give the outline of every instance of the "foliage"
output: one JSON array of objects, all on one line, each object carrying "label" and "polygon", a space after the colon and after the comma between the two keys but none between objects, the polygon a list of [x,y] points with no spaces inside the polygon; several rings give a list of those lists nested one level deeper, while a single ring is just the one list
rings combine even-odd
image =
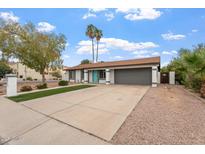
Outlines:
[{"label": "foliage", "polygon": [[2,52],[1,59],[3,61],[8,61],[8,60],[11,56],[15,56],[13,54],[15,51],[15,45],[18,40],[17,34],[16,36],[14,33],[7,32],[10,30],[18,29],[19,27],[20,26],[16,23],[13,23],[7,24],[2,20],[0,18],[0,51]]},{"label": "foliage", "polygon": [[50,74],[54,77],[58,78],[62,78],[61,72],[58,70],[53,72]]},{"label": "foliage", "polygon": [[205,98],[205,81],[203,81],[200,91],[202,97]]},{"label": "foliage", "polygon": [[94,25],[90,24],[87,26],[86,33],[85,32],[86,36],[87,36],[91,39],[92,43],[92,53],[93,59],[92,60],[94,63],[94,42],[96,27]]},{"label": "foliage", "polygon": [[99,42],[103,35],[102,30],[98,29],[98,28],[91,24],[90,23],[87,27],[86,32],[86,36],[87,36],[91,39],[92,43],[92,53],[93,59],[92,58],[93,63],[95,61],[95,57],[94,44],[94,38],[96,38],[97,45],[96,50],[96,63],[98,60],[98,50]]},{"label": "foliage", "polygon": [[32,77],[27,77],[26,80],[32,81],[33,80]]},{"label": "foliage", "polygon": [[20,91],[24,92],[25,91],[31,91],[32,89],[32,87],[28,85],[24,85],[26,86],[22,86],[20,90]]},{"label": "foliage", "polygon": [[59,87],[60,86],[64,86],[68,85],[68,81],[62,80],[58,82]]},{"label": "foliage", "polygon": [[37,29],[34,24],[30,23],[28,23],[22,26],[17,23],[12,23],[14,24],[8,24],[0,27],[0,49],[2,50],[3,54],[8,56],[9,57],[11,56],[16,58],[23,64],[32,69],[33,69],[38,72],[42,75],[42,81],[45,82],[45,74],[49,67],[50,68],[55,69],[61,67],[63,61],[62,61],[60,57],[62,52],[65,48],[66,41],[65,36],[61,34],[57,35],[53,33],[40,33]]},{"label": "foliage", "polygon": [[99,42],[103,35],[102,30],[101,30],[97,28],[96,28],[95,32],[96,42],[97,40],[97,45],[96,58],[96,62],[98,62],[98,53],[99,55],[98,50]]},{"label": "foliage", "polygon": [[43,89],[47,88],[47,83],[43,83],[36,85],[37,89]]},{"label": "foliage", "polygon": [[180,83],[184,84],[186,87],[191,88],[197,91],[199,91],[202,86],[202,82],[203,84],[205,80],[205,46],[204,44],[200,44],[196,46],[191,50],[187,49],[180,49],[179,52],[179,56],[171,61],[169,65],[166,67],[161,69],[168,71],[175,71],[177,77]]},{"label": "foliage", "polygon": [[94,87],[94,85],[78,85],[76,86],[66,87],[54,89],[47,90],[36,92],[29,93],[25,94],[23,94],[16,96],[9,97],[7,98],[16,102],[20,102],[34,99],[39,98],[40,98],[53,95],[63,93],[77,90],[91,87]]},{"label": "foliage", "polygon": [[6,74],[12,73],[12,70],[9,66],[5,61],[0,61],[0,78],[4,77]]},{"label": "foliage", "polygon": [[92,63],[87,59],[85,59],[81,61],[81,64],[87,64]]}]

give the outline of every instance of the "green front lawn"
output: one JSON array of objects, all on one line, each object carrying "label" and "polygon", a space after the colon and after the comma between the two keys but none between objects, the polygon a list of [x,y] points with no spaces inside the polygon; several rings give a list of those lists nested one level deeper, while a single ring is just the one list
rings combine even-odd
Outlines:
[{"label": "green front lawn", "polygon": [[95,86],[93,85],[76,85],[78,86],[73,86],[60,88],[47,90],[44,91],[34,92],[23,94],[16,96],[9,97],[7,98],[16,102],[20,102],[34,99],[48,96],[62,93],[73,91],[86,88],[93,87]]}]

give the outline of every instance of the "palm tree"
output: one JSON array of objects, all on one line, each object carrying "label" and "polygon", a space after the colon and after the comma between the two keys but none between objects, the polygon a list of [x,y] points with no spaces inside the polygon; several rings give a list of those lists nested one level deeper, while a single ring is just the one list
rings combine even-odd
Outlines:
[{"label": "palm tree", "polygon": [[103,35],[102,30],[96,28],[95,35],[97,43],[97,47],[96,56],[96,63],[98,60],[98,48],[99,42]]},{"label": "palm tree", "polygon": [[192,73],[194,77],[195,75],[195,78],[199,78],[201,82],[201,88],[200,90],[202,97],[205,97],[205,60],[204,62],[205,56],[205,48],[200,46],[199,46],[193,51],[195,52],[192,52],[186,55],[185,60],[189,67],[189,73],[192,69],[193,73]]},{"label": "palm tree", "polygon": [[86,32],[86,36],[87,36],[91,39],[92,43],[92,51],[93,63],[94,61],[94,43],[95,33],[96,27],[94,25],[90,24],[87,26]]}]

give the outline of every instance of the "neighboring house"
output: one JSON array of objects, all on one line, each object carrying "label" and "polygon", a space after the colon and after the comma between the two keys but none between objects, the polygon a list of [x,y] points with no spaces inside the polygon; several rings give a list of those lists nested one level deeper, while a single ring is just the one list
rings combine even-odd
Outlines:
[{"label": "neighboring house", "polygon": [[[30,77],[33,79],[38,80],[42,80],[42,75],[38,72],[37,72],[33,69],[31,69],[24,65],[20,63],[16,62],[10,62],[9,65],[17,75],[18,79],[22,79],[22,80],[27,78]],[[56,78],[51,75],[52,71],[49,71],[45,76],[47,80],[51,80]],[[63,74],[62,70],[61,71]]]},{"label": "neighboring house", "polygon": [[67,67],[69,68],[64,69],[67,73],[67,80],[78,83],[82,82],[86,83],[90,83],[119,84],[123,84],[144,85],[151,85],[156,88],[158,81],[158,72],[160,69],[160,57],[150,57],[152,58],[134,59],[121,61],[103,62],[88,64],[83,64],[72,67]]}]

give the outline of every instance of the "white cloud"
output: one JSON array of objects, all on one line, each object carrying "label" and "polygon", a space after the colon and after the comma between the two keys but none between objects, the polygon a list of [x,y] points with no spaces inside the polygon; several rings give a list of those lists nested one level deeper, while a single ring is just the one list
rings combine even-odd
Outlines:
[{"label": "white cloud", "polygon": [[143,55],[149,53],[151,51],[145,50],[137,50],[139,51],[134,51],[133,54],[138,55]]},{"label": "white cloud", "polygon": [[172,50],[171,53],[176,54],[178,53],[176,50]]},{"label": "white cloud", "polygon": [[0,19],[4,20],[6,23],[13,23],[14,22],[15,23],[19,21],[19,17],[16,16],[12,13],[14,12],[0,12]]},{"label": "white cloud", "polygon": [[[91,41],[83,41],[85,40],[81,41],[78,43],[77,50],[77,54],[92,54],[92,50]],[[105,45],[100,43],[98,49],[99,54],[102,54],[110,52],[109,51],[105,46]]]},{"label": "white cloud", "polygon": [[151,56],[149,55],[139,55],[141,54],[137,55],[136,54],[135,58],[147,58]]},{"label": "white cloud", "polygon": [[125,57],[119,56],[114,56],[113,59],[121,59]]},{"label": "white cloud", "polygon": [[153,52],[152,54],[153,56],[157,56],[161,54],[158,52]]},{"label": "white cloud", "polygon": [[187,36],[180,34],[174,34],[171,32],[167,32],[169,33],[161,34],[161,35],[164,40],[180,40],[185,38]]},{"label": "white cloud", "polygon": [[101,11],[105,11],[108,9],[102,8],[92,8],[88,9],[88,12],[87,13],[83,15],[82,19],[85,19],[93,17],[97,17],[96,13],[103,12]]},{"label": "white cloud", "polygon": [[68,47],[70,44],[67,42],[65,45],[65,47]]},{"label": "white cloud", "polygon": [[112,48],[119,49],[127,51],[133,51],[143,49],[153,48],[158,47],[158,45],[152,42],[130,42],[127,40],[120,39],[116,38],[103,38],[102,37],[101,42],[106,44],[106,46]]},{"label": "white cloud", "polygon": [[108,9],[104,8],[91,8],[90,7],[89,12],[99,12],[106,11]]},{"label": "white cloud", "polygon": [[199,31],[196,29],[192,29],[193,34],[194,33]]},{"label": "white cloud", "polygon": [[[137,51],[138,52],[137,50],[142,50],[151,48],[155,48],[159,46],[158,45],[152,42],[130,42],[127,40],[120,39],[116,38],[102,38],[99,45],[99,53],[101,54],[106,53],[113,50],[121,50],[133,52]],[[83,40],[79,42],[77,48],[77,53],[80,54],[90,54],[91,52],[91,42],[90,40],[84,41],[86,40]],[[139,51],[142,52],[144,51]]]},{"label": "white cloud", "polygon": [[67,59],[71,57],[67,54],[64,54],[63,57],[63,59]]},{"label": "white cloud", "polygon": [[146,57],[155,56],[159,56],[160,54],[160,53],[155,51],[149,50],[136,50],[138,51],[134,51],[133,54],[137,56],[134,56],[138,58]]},{"label": "white cloud", "polygon": [[173,50],[171,51],[163,51],[162,54],[167,55],[176,55],[177,53],[177,51]]},{"label": "white cloud", "polygon": [[163,51],[162,54],[168,55],[172,55],[172,53],[168,51]]},{"label": "white cloud", "polygon": [[112,13],[105,13],[105,17],[107,18],[107,21],[111,21],[114,17],[114,14]]},{"label": "white cloud", "polygon": [[96,17],[96,14],[88,12],[89,13],[87,13],[81,18],[86,19],[92,17]]},{"label": "white cloud", "polygon": [[118,13],[122,13],[127,14],[124,17],[125,19],[133,21],[142,20],[146,19],[149,20],[153,20],[159,18],[162,14],[162,12],[155,9],[150,8],[140,9],[136,9],[130,8],[132,9],[122,8],[118,8],[120,9],[116,9],[117,14]]},{"label": "white cloud", "polygon": [[40,32],[49,32],[53,31],[56,27],[46,22],[39,22],[37,26],[37,30]]},{"label": "white cloud", "polygon": [[168,60],[167,62],[163,62],[161,66],[162,67],[167,66],[169,64]]}]

